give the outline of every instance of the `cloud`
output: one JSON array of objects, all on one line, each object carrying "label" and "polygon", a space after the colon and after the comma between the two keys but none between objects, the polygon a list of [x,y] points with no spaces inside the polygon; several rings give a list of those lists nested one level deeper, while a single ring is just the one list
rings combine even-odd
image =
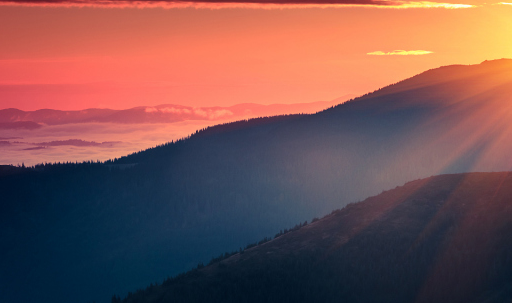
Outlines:
[{"label": "cloud", "polygon": [[234,115],[230,110],[224,109],[219,109],[217,110],[196,108],[194,110],[194,114],[203,118],[207,118],[208,119],[213,120]]},{"label": "cloud", "polygon": [[156,108],[152,107],[146,107],[145,110],[146,113],[152,113],[160,111]]},{"label": "cloud", "polygon": [[418,50],[413,50],[409,51],[403,50],[393,50],[395,51],[388,52],[376,51],[367,53],[367,55],[387,56],[392,55],[398,55],[402,56],[407,55],[425,55],[433,53],[432,51]]},{"label": "cloud", "polygon": [[[158,107],[160,108],[154,107],[147,107],[143,110],[147,113],[155,113],[174,114],[178,114],[176,115],[185,114],[191,114],[192,112],[191,110],[186,108],[166,107]],[[200,115],[206,116],[207,115],[199,114]]]},{"label": "cloud", "polygon": [[[18,129],[3,130],[1,135],[5,138],[22,137],[24,142],[16,142],[10,141],[10,144],[0,144],[0,164],[18,164],[32,165],[45,162],[68,162],[111,159],[149,148],[172,140],[176,140],[187,136],[200,129],[217,124],[220,122],[204,119],[166,123],[142,124],[90,123],[85,123],[58,125],[44,126],[36,130]],[[72,145],[70,138],[81,138],[79,144]],[[51,147],[45,148],[40,146],[42,142]],[[87,144],[95,141],[97,144]],[[112,141],[118,141],[112,145]],[[69,143],[65,145],[59,142]]]},{"label": "cloud", "polygon": [[170,114],[190,114],[193,112],[189,109],[185,108],[165,107],[159,109],[160,112]]},{"label": "cloud", "polygon": [[183,115],[186,120],[188,116],[195,116],[199,118],[212,120],[227,117],[235,115],[232,111],[225,109],[198,108],[189,109],[187,108],[180,108],[167,106],[165,107],[147,107],[143,110],[147,113],[157,113],[168,114],[176,116]]},{"label": "cloud", "polygon": [[222,110],[216,110],[209,113],[209,119],[216,119],[221,117],[232,116],[233,114],[234,113],[230,111],[225,109],[220,109]]},{"label": "cloud", "polygon": [[184,113],[190,113],[190,111],[188,110],[185,112],[186,109],[182,109],[171,107],[164,107],[166,108],[162,108],[159,110],[163,113],[168,113],[179,114]]},{"label": "cloud", "polygon": [[512,6],[512,3],[502,2],[496,4],[501,5],[508,5]]},{"label": "cloud", "polygon": [[202,117],[207,117],[208,115],[208,113],[204,110],[199,108],[195,108],[197,109],[194,109],[194,114]]},{"label": "cloud", "polygon": [[129,7],[142,8],[150,8],[154,7],[167,8],[202,8],[211,9],[234,8],[271,9],[296,8],[311,8],[315,7],[320,8],[363,7],[396,8],[400,9],[405,8],[434,8],[457,9],[474,7],[473,5],[465,4],[444,3],[427,1],[380,0],[208,0],[174,1],[170,0],[160,1],[141,1],[119,0],[0,0],[0,5],[19,6],[48,6],[71,7],[98,7],[121,8]]}]

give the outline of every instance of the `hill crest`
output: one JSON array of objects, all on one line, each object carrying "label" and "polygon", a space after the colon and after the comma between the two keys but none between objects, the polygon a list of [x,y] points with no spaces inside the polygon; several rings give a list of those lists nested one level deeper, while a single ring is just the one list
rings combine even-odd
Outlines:
[{"label": "hill crest", "polygon": [[512,270],[512,247],[508,241],[512,239],[512,172],[497,173],[475,173],[437,176],[414,181],[338,210],[315,222],[202,269],[192,271],[128,296],[122,302],[198,302],[206,300],[210,302],[280,302],[285,298],[290,302],[310,302],[315,299],[324,302],[346,301],[355,302],[503,302],[512,297],[510,274]]}]

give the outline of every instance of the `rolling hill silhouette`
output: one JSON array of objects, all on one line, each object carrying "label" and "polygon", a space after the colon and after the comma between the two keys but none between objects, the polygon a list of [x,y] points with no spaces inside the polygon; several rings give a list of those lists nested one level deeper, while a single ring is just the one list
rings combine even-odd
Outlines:
[{"label": "rolling hill silhouette", "polygon": [[192,271],[130,295],[122,301],[127,303],[192,302],[439,302],[510,302],[512,296],[512,173],[475,173],[437,176],[412,182],[336,211],[322,219],[252,248],[241,251],[222,261]]},{"label": "rolling hill silhouette", "polygon": [[[56,302],[107,300],[114,293],[121,294],[191,268],[226,250],[235,250],[248,243],[273,234],[278,230],[326,213],[408,181],[439,174],[478,171],[504,171],[512,168],[512,140],[512,60],[494,60],[471,66],[449,66],[432,70],[313,115],[294,115],[255,119],[210,127],[187,138],[105,163],[41,165],[34,168],[2,169],[0,187],[3,201],[0,205],[1,255],[0,300],[7,303],[23,301]],[[32,291],[24,291],[29,284]]]}]

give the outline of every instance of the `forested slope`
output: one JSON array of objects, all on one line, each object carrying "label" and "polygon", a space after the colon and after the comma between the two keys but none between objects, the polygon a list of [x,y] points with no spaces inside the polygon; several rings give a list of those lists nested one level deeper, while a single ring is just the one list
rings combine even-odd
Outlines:
[{"label": "forested slope", "polygon": [[35,168],[3,169],[0,175],[0,237],[0,302],[34,301],[43,302],[100,301],[114,293],[121,294],[191,268],[222,252],[234,250],[285,228],[331,211],[407,181],[439,174],[473,171],[504,171],[512,168],[512,140],[512,60],[496,60],[472,66],[452,66],[435,69],[316,114],[270,117],[232,123],[202,130],[188,138],[105,163],[43,165]]},{"label": "forested slope", "polygon": [[121,301],[125,303],[194,302],[451,302],[510,302],[512,298],[512,173],[478,173],[438,176],[412,182],[336,211],[320,220],[253,248],[247,249],[220,262],[192,271],[130,295]]}]

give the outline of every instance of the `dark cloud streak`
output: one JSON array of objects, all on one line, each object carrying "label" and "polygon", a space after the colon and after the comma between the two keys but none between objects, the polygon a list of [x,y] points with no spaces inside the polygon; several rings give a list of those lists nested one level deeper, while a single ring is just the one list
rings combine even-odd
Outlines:
[{"label": "dark cloud streak", "polygon": [[151,1],[99,0],[72,0],[68,1],[60,0],[0,0],[0,5],[42,6],[83,6],[106,7],[137,7],[141,8],[148,7],[162,7],[166,8],[183,7],[210,8],[210,9],[234,7],[257,8],[285,8],[289,7],[293,8],[306,7],[332,7],[355,6],[377,7],[398,8],[447,8],[451,9],[472,7],[472,5],[444,3],[425,1],[380,0],[203,0],[181,1]]},{"label": "dark cloud streak", "polygon": [[325,4],[358,5],[381,5],[383,6],[398,5],[402,3],[401,1],[371,0],[291,0],[222,0],[180,1],[135,1],[113,0],[102,1],[88,0],[83,1],[79,0],[64,1],[58,0],[18,0],[10,1],[0,0],[0,3],[4,3],[36,5],[86,5],[109,6],[113,6],[118,5],[123,6],[127,5],[142,6],[146,5],[151,6],[158,6],[168,4],[191,4],[195,3],[214,4],[233,4],[237,3],[260,4],[298,4],[302,5],[313,4]]}]

